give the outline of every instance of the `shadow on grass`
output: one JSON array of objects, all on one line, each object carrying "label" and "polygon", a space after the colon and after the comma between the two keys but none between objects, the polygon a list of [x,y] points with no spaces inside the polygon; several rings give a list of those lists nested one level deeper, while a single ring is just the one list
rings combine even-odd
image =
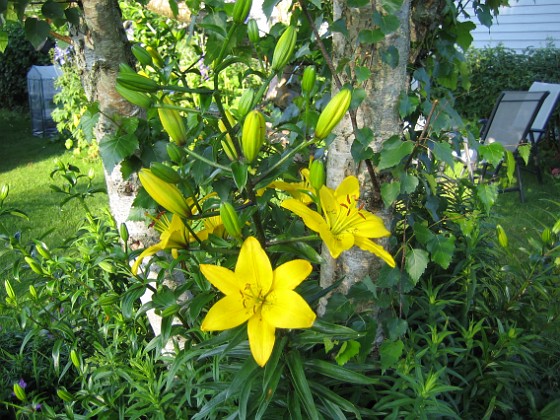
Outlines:
[{"label": "shadow on grass", "polygon": [[29,115],[0,110],[0,173],[4,173],[21,166],[27,165],[52,157],[64,154],[66,150],[63,143],[59,141],[54,141],[48,138],[34,137],[31,133],[31,123]]}]

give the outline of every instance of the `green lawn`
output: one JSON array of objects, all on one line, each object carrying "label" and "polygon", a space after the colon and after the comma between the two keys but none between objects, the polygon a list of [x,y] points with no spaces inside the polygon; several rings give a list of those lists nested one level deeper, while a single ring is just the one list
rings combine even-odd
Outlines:
[{"label": "green lawn", "polygon": [[[95,171],[94,183],[95,187],[104,187],[104,178],[100,161],[91,162],[73,154],[65,149],[63,141],[53,141],[47,138],[35,137],[31,135],[31,123],[28,115],[4,111],[0,111],[0,129],[2,133],[0,144],[0,185],[9,184],[10,192],[4,205],[24,211],[29,217],[29,221],[11,216],[3,219],[3,223],[12,235],[19,231],[26,242],[44,236],[44,241],[51,247],[59,246],[74,233],[84,218],[84,210],[76,199],[61,206],[64,195],[51,190],[49,185],[53,184],[62,185],[60,178],[51,179],[49,175],[56,167],[56,159],[75,165],[86,175],[91,168]],[[94,214],[107,206],[107,195],[97,194],[87,202]]]}]

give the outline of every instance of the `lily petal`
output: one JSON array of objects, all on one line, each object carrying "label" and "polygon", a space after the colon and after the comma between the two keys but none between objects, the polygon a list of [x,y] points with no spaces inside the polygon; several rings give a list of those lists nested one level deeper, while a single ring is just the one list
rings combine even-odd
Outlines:
[{"label": "lily petal", "polygon": [[305,300],[297,293],[291,290],[274,290],[267,296],[266,301],[261,310],[262,318],[268,323],[277,328],[308,328],[312,326],[316,318],[316,315]]},{"label": "lily petal", "polygon": [[242,280],[244,284],[256,285],[257,290],[262,291],[263,295],[269,292],[273,279],[273,272],[270,260],[257,239],[253,237],[248,237],[244,242],[241,248],[235,270],[235,274],[237,278]]},{"label": "lily petal", "polygon": [[207,264],[200,264],[201,271],[208,281],[226,295],[234,295],[238,297],[241,287],[244,283],[237,278],[234,272],[226,268],[225,267]]},{"label": "lily petal", "polygon": [[364,250],[372,253],[376,255],[382,259],[391,267],[395,267],[396,264],[392,256],[381,246],[370,240],[366,238],[356,237],[355,240],[355,245]]},{"label": "lily petal", "polygon": [[136,275],[138,271],[138,269],[141,263],[145,258],[155,254],[160,251],[164,250],[165,248],[161,241],[160,243],[151,246],[145,249],[138,257],[133,265],[131,270],[134,275]]},{"label": "lily petal", "polygon": [[305,225],[315,232],[319,232],[321,226],[326,224],[325,220],[321,216],[320,214],[310,209],[304,204],[300,201],[295,199],[287,199],[282,202],[281,206],[291,211],[302,218]]},{"label": "lily petal", "polygon": [[312,270],[312,266],[308,261],[299,259],[287,262],[281,265],[274,270],[274,277],[272,289],[275,290],[292,290],[308,277]]},{"label": "lily petal", "polygon": [[342,181],[336,189],[334,193],[337,198],[342,197],[349,196],[353,198],[358,198],[360,193],[359,188],[359,183],[358,179],[354,176],[348,176]]},{"label": "lily petal", "polygon": [[351,230],[354,235],[366,238],[378,238],[388,236],[391,234],[386,228],[383,221],[380,217],[373,214],[365,210],[361,210],[354,216],[357,220],[357,222],[352,224]]},{"label": "lily petal", "polygon": [[344,232],[339,234],[335,235],[326,226],[321,229],[319,233],[321,238],[327,247],[332,257],[336,259],[344,251],[350,249],[354,245],[355,237],[353,234]]},{"label": "lily petal", "polygon": [[234,328],[242,324],[253,316],[253,308],[243,306],[243,300],[238,296],[225,296],[213,305],[208,312],[202,323],[201,328],[202,331],[219,331]]},{"label": "lily petal", "polygon": [[261,314],[257,314],[249,320],[247,329],[251,353],[259,366],[263,367],[269,359],[274,347],[275,339],[275,327],[265,321]]}]

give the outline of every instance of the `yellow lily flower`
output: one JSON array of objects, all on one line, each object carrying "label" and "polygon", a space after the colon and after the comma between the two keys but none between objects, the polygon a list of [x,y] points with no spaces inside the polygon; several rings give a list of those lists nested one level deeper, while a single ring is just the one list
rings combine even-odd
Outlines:
[{"label": "yellow lily flower", "polygon": [[189,217],[191,214],[190,206],[185,199],[178,187],[161,179],[152,173],[150,169],[144,168],[139,171],[138,176],[142,185],[148,194],[160,205],[167,210],[182,217]]},{"label": "yellow lily flower", "polygon": [[316,195],[316,190],[311,186],[310,179],[310,172],[308,168],[303,168],[300,172],[303,181],[295,182],[275,181],[269,184],[268,188],[273,188],[281,190],[286,192],[296,199],[300,201],[305,204],[309,204],[313,202],[312,195]]},{"label": "yellow lily flower", "polygon": [[342,181],[335,191],[323,185],[319,193],[320,201],[324,216],[312,210],[296,199],[286,199],[281,206],[291,211],[302,218],[307,227],[318,233],[326,245],[332,257],[337,258],[344,251],[355,245],[364,250],[373,253],[385,261],[391,267],[395,267],[395,262],[392,256],[381,246],[369,239],[389,236],[390,232],[385,227],[381,218],[363,209],[358,205],[359,191],[359,180],[353,176],[349,176]]},{"label": "yellow lily flower", "polygon": [[[204,227],[199,231],[195,233],[201,241],[207,240],[209,235],[212,234],[219,237],[225,237],[226,233],[225,231],[225,227],[223,224],[221,215],[209,217],[204,219],[203,225]],[[191,242],[196,239],[191,237]]]},{"label": "yellow lily flower", "polygon": [[270,357],[274,346],[276,328],[310,328],[317,317],[305,300],[293,290],[311,273],[312,267],[309,262],[301,259],[287,262],[273,270],[269,258],[255,237],[247,237],[242,246],[234,272],[222,266],[201,264],[200,268],[203,275],[217,288],[226,295],[211,307],[201,325],[202,331],[219,331],[236,327],[247,321],[247,327],[250,349],[253,356],[258,365],[264,366]]},{"label": "yellow lily flower", "polygon": [[165,214],[156,221],[155,228],[161,233],[160,238],[160,242],[147,248],[139,255],[132,268],[132,273],[136,275],[139,267],[143,259],[164,250],[171,249],[172,251],[172,255],[176,258],[178,249],[187,248],[189,243],[189,234],[188,230],[182,221],[180,216],[173,214],[170,222],[168,215]]}]

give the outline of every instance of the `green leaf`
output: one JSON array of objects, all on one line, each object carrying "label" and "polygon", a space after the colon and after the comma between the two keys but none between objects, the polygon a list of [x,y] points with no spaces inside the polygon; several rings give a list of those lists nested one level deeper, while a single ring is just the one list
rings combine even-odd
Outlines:
[{"label": "green leaf", "polygon": [[319,359],[310,359],[305,362],[305,367],[321,375],[343,382],[359,385],[379,384],[379,379],[370,377],[341,366]]},{"label": "green leaf", "polygon": [[65,18],[64,9],[60,3],[50,0],[46,1],[41,8],[41,11],[44,17],[52,20],[63,19]]},{"label": "green leaf", "polygon": [[68,22],[75,26],[79,25],[80,21],[80,17],[81,13],[79,8],[77,7],[70,7],[68,8],[63,11]]},{"label": "green leaf", "polygon": [[431,260],[441,266],[442,268],[447,269],[449,266],[454,254],[455,250],[455,242],[456,238],[452,235],[447,236],[443,234],[438,234],[432,236],[429,240],[427,246],[428,251],[431,253]]},{"label": "green leaf", "polygon": [[407,321],[396,317],[390,319],[387,323],[387,328],[389,335],[389,340],[396,340],[405,334],[408,327]]},{"label": "green leaf", "polygon": [[434,236],[433,232],[427,227],[427,222],[416,222],[413,227],[413,230],[417,240],[423,245],[427,245],[428,241]]},{"label": "green leaf", "polygon": [[317,410],[303,367],[301,356],[297,351],[290,351],[286,357],[292,380],[292,383],[296,391],[297,395],[305,410],[309,419],[319,420],[319,416]]},{"label": "green leaf", "polygon": [[130,156],[138,149],[139,145],[137,137],[133,134],[127,134],[120,136],[107,136],[102,139],[99,145],[100,154],[109,171],[124,159]]},{"label": "green leaf", "polygon": [[358,8],[366,6],[369,4],[369,0],[348,0],[347,5],[352,8]]},{"label": "green leaf", "polygon": [[375,25],[379,26],[380,30],[386,35],[396,31],[400,25],[400,20],[396,15],[392,14],[387,14],[385,15],[375,11],[373,15],[373,21]]},{"label": "green leaf", "polygon": [[351,358],[359,354],[360,350],[360,343],[354,340],[350,340],[342,343],[342,345],[339,351],[335,357],[336,362],[341,366],[345,365]]},{"label": "green leaf", "polygon": [[408,95],[403,93],[400,97],[399,102],[399,115],[403,118],[411,114],[415,111],[418,106],[420,101],[417,96],[413,95]]},{"label": "green leaf", "polygon": [[28,17],[25,21],[25,32],[28,39],[36,49],[40,47],[43,42],[48,38],[50,31],[50,26],[46,21],[40,20],[36,18]]},{"label": "green leaf", "polygon": [[396,364],[401,357],[404,349],[404,345],[401,340],[393,341],[389,341],[385,340],[381,345],[379,349],[380,358],[381,366],[384,371],[396,365]]},{"label": "green leaf", "polygon": [[478,150],[481,159],[485,160],[494,166],[496,166],[502,161],[504,154],[505,150],[502,144],[497,142],[493,142],[495,143],[485,144],[480,146]]},{"label": "green leaf", "polygon": [[400,175],[401,191],[402,193],[409,194],[413,193],[416,189],[419,183],[419,181],[417,177],[416,176],[405,173],[404,173]]},{"label": "green leaf", "polygon": [[5,50],[8,44],[9,39],[8,36],[7,32],[0,30],[0,53],[3,53]]},{"label": "green leaf", "polygon": [[487,213],[497,200],[499,191],[497,182],[491,184],[481,184],[476,187],[478,197],[481,201],[485,208]]},{"label": "green leaf", "polygon": [[456,21],[454,25],[454,28],[456,32],[456,42],[465,52],[468,48],[472,43],[473,37],[470,32],[476,28],[476,24],[472,21],[460,22]]},{"label": "green leaf", "polygon": [[347,29],[345,20],[342,17],[331,24],[329,28],[331,32],[336,32],[341,33],[345,36],[348,37],[349,34]]},{"label": "green leaf", "polygon": [[411,141],[402,141],[397,137],[395,136],[384,142],[380,157],[380,161],[377,167],[378,170],[382,170],[396,166],[414,150],[414,143]]},{"label": "green leaf", "polygon": [[365,44],[373,44],[377,43],[381,41],[385,38],[385,34],[379,29],[364,29],[359,32],[358,37],[358,42]]},{"label": "green leaf", "polygon": [[425,271],[427,267],[429,260],[429,256],[428,252],[422,249],[415,249],[411,248],[407,250],[406,255],[405,268],[407,272],[415,283],[417,282]]},{"label": "green leaf", "polygon": [[368,80],[371,75],[371,71],[366,67],[362,66],[357,66],[355,69],[357,83],[361,83],[367,80]]},{"label": "green leaf", "polygon": [[386,207],[391,206],[397,198],[399,194],[401,189],[401,185],[399,181],[393,181],[389,183],[385,183],[381,185],[381,193],[383,201]]},{"label": "green leaf", "polygon": [[526,166],[527,164],[528,166],[531,150],[531,145],[529,144],[523,144],[518,147],[517,151],[519,155],[523,160]]},{"label": "green leaf", "polygon": [[244,189],[247,183],[248,179],[248,166],[238,161],[234,161],[231,165],[234,181],[236,185],[240,192]]},{"label": "green leaf", "polygon": [[513,183],[514,176],[515,172],[515,168],[517,163],[515,158],[512,152],[508,150],[507,149],[505,153],[506,161],[506,174],[509,184]]},{"label": "green leaf", "polygon": [[382,61],[388,65],[392,68],[396,68],[399,62],[399,53],[396,47],[392,46],[389,46],[388,48],[382,51],[381,50],[381,55]]},{"label": "green leaf", "polygon": [[437,141],[433,143],[433,147],[432,151],[435,157],[440,161],[444,162],[452,167],[454,165],[455,161],[453,157],[451,144]]}]

